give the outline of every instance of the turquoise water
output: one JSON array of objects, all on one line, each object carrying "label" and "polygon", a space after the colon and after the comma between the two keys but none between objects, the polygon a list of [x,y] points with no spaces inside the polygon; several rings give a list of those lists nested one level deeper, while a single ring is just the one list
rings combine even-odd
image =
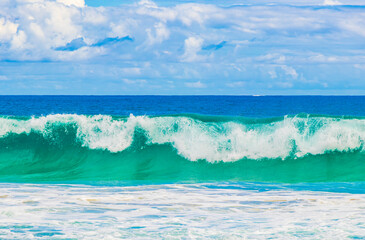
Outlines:
[{"label": "turquoise water", "polygon": [[365,118],[364,97],[249,97],[181,96],[177,97],[129,96],[102,97],[58,96],[1,96],[0,104],[0,239],[116,239],[120,238],[139,239],[197,239],[201,238],[232,239],[363,239],[365,226],[363,210],[365,206],[364,188],[365,180]]},{"label": "turquoise water", "polygon": [[13,182],[66,181],[132,181],[137,180],[160,181],[223,181],[227,180],[288,183],[305,182],[357,182],[365,180],[364,148],[365,132],[365,119],[359,118],[302,115],[271,118],[222,117],[191,115],[157,116],[152,117],[144,116],[115,117],[104,115],[91,116],[72,114],[57,114],[40,117],[8,117],[4,116],[0,118],[0,180]]}]

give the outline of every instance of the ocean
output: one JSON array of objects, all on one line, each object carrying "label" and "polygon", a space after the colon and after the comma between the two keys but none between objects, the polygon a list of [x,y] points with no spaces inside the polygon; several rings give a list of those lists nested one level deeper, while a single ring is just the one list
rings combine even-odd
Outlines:
[{"label": "ocean", "polygon": [[0,96],[0,239],[114,239],[118,238],[139,239],[318,239],[365,239],[365,97],[361,96]]}]

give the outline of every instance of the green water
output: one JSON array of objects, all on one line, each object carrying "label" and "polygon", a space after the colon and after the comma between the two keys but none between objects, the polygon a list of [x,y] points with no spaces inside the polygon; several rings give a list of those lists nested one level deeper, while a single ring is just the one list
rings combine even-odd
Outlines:
[{"label": "green water", "polygon": [[[161,145],[134,145],[122,152],[114,153],[104,150],[92,150],[73,143],[70,138],[69,144],[65,143],[61,145],[50,142],[40,136],[32,134],[29,136],[21,135],[0,139],[1,150],[0,155],[0,181],[22,182],[45,181],[118,181],[122,180],[181,181],[223,180],[278,182],[326,182],[330,181],[339,182],[365,181],[365,155],[360,152],[344,153],[336,152],[319,155],[309,155],[301,158],[271,159],[243,159],[233,162],[222,162],[210,163],[205,160],[191,161],[178,155],[174,148],[167,144]],[[27,140],[32,137],[32,141]]]},{"label": "green water", "polygon": [[365,119],[348,119],[335,117],[307,116],[254,120],[224,117],[168,116],[150,118],[142,117],[117,118],[106,116],[60,115],[49,115],[45,117],[33,118],[0,118],[0,181],[13,182],[33,182],[52,181],[56,182],[73,181],[131,181],[138,180],[161,181],[223,181],[227,180],[294,183],[299,182],[346,182],[365,181],[365,154],[363,150],[365,131]]}]

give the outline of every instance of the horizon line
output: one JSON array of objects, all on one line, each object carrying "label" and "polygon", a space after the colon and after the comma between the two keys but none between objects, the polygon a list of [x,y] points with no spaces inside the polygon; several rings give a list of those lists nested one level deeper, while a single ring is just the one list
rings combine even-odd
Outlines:
[{"label": "horizon line", "polygon": [[17,96],[48,96],[52,97],[63,96],[71,96],[69,97],[76,96],[94,97],[113,96],[117,97],[120,96],[134,96],[138,97],[141,96],[172,97],[177,97],[181,96],[192,97],[216,96],[218,97],[220,96],[225,97],[223,96],[230,97],[228,96],[237,97],[302,97],[309,96],[307,97],[316,96],[320,96],[331,97],[329,96],[338,97],[344,96],[351,97],[365,97],[365,94],[355,94],[351,95],[341,94],[292,94],[294,95],[288,94],[244,94],[240,95],[234,94],[170,94],[116,94],[0,94],[0,97],[12,96],[16,97]]}]

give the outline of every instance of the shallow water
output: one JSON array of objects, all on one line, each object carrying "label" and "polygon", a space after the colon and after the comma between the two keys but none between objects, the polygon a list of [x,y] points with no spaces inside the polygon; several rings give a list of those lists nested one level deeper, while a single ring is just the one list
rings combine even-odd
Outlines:
[{"label": "shallow water", "polygon": [[175,239],[201,239],[209,237],[220,239],[328,239],[365,238],[365,195],[353,193],[299,190],[298,186],[251,183],[221,183],[177,184],[111,186],[76,185],[30,184],[0,184],[0,239],[25,239],[42,237],[46,239],[111,239],[115,238],[146,239],[162,238]]},{"label": "shallow water", "polygon": [[0,96],[0,239],[114,239],[118,238],[139,239],[365,239],[365,97],[329,97],[311,96],[295,97],[165,96],[111,96],[96,97],[66,96]]}]

